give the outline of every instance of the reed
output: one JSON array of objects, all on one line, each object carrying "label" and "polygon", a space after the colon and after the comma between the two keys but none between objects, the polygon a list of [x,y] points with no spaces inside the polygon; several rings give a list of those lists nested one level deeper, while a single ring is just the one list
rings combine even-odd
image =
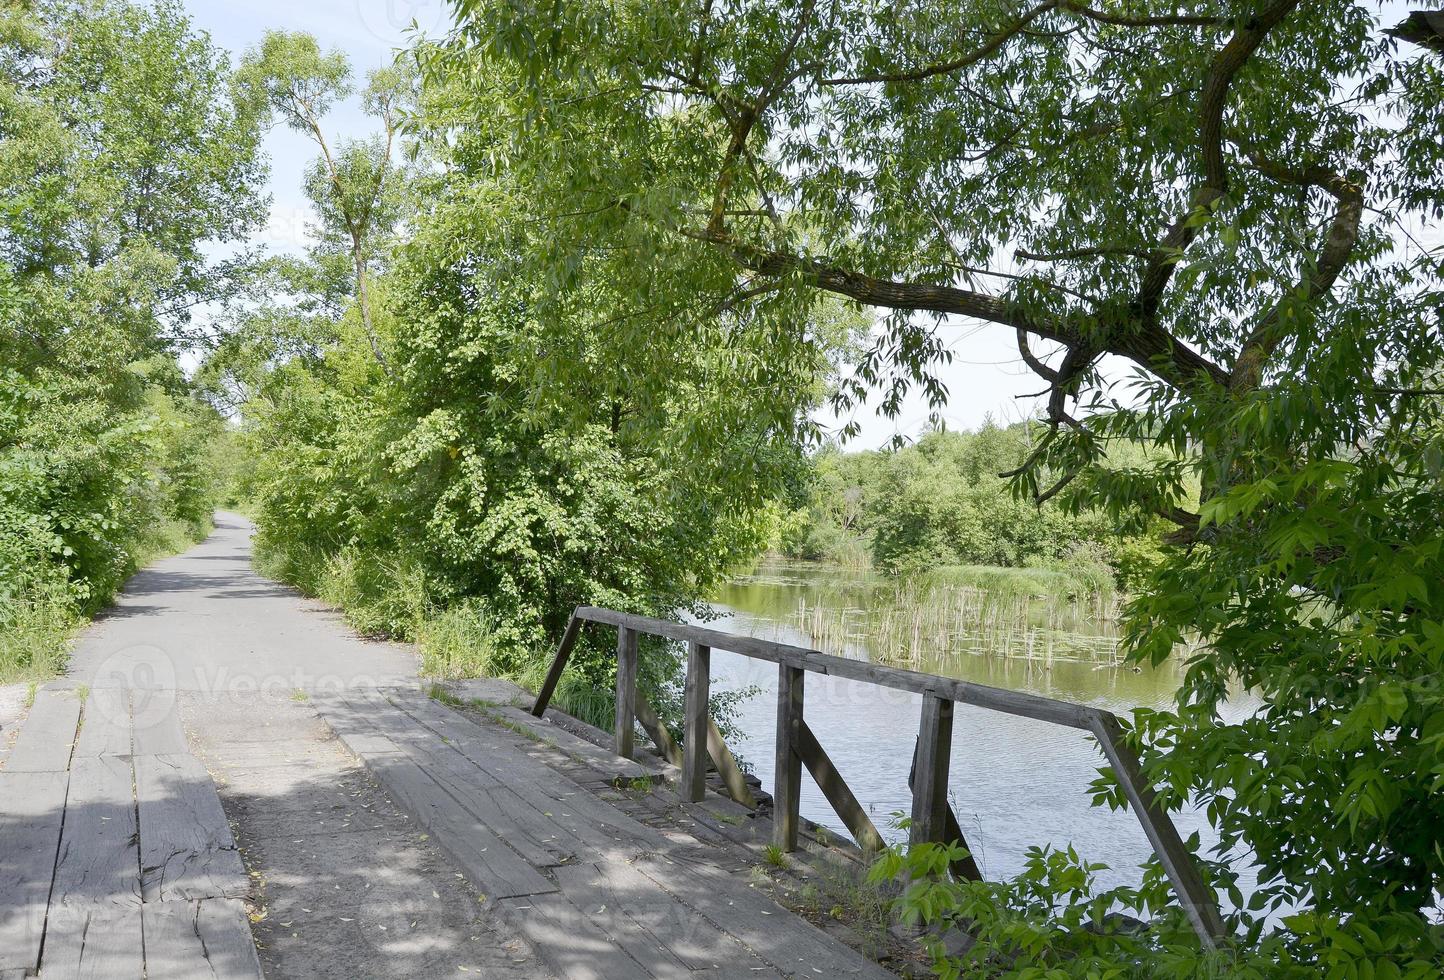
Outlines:
[{"label": "reed", "polygon": [[957,568],[897,579],[877,579],[865,590],[829,589],[799,596],[791,624],[809,634],[817,646],[838,651],[865,644],[877,660],[914,666],[949,655],[979,654],[1035,660],[1071,659],[1113,664],[1120,660],[1117,624],[1123,602],[1111,589],[1058,588],[1074,584],[1064,573],[1043,569],[993,569]]}]

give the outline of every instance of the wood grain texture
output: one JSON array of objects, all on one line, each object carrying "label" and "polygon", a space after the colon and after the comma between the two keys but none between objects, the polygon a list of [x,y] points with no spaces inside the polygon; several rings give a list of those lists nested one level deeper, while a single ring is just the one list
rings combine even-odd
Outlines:
[{"label": "wood grain texture", "polygon": [[71,770],[65,816],[51,900],[51,907],[90,904],[130,907],[141,903],[136,814],[131,758],[121,756],[102,756],[75,759]]},{"label": "wood grain texture", "polygon": [[39,963],[46,911],[59,844],[69,775],[64,772],[0,772],[0,975],[13,970],[35,970]]},{"label": "wood grain texture", "polygon": [[122,688],[100,688],[90,692],[84,703],[80,727],[74,750],[74,756],[129,755],[132,751],[132,730],[130,692]]},{"label": "wood grain texture", "polygon": [[210,776],[195,757],[188,755],[138,755],[135,760],[136,795],[139,818],[142,896],[146,902],[246,897],[249,887],[246,872]]},{"label": "wood grain texture", "polygon": [[914,844],[943,842],[948,806],[947,793],[953,722],[953,703],[929,690],[923,697],[919,735],[912,787],[913,800],[911,814],[910,841]]},{"label": "wood grain texture", "polygon": [[877,853],[885,847],[885,843],[870,817],[837,770],[808,725],[803,720],[797,732],[797,749],[803,762],[834,810],[843,821],[860,847],[866,852]]},{"label": "wood grain texture", "polygon": [[73,690],[41,689],[37,693],[6,764],[5,772],[63,772],[68,768],[80,718],[81,701]]},{"label": "wood grain texture", "polygon": [[638,636],[636,631],[623,627],[618,631],[615,722],[614,727],[614,752],[625,759],[633,756],[638,672]]},{"label": "wood grain texture", "polygon": [[801,781],[800,728],[803,722],[805,672],[799,667],[783,664],[779,668],[774,779],[773,843],[786,854],[796,850],[800,813]]},{"label": "wood grain texture", "polygon": [[144,945],[147,980],[261,980],[262,972],[243,904],[236,899],[210,899],[198,901],[148,903],[143,907]]},{"label": "wood grain texture", "polygon": [[710,675],[711,665],[710,648],[691,641],[688,645],[688,657],[684,688],[684,736],[681,785],[679,789],[683,798],[689,802],[699,802],[705,797],[707,750],[707,732],[710,719]]},{"label": "wood grain texture", "polygon": [[111,980],[143,976],[144,968],[141,907],[88,906],[72,906],[52,910],[47,926],[42,976],[47,980]]}]

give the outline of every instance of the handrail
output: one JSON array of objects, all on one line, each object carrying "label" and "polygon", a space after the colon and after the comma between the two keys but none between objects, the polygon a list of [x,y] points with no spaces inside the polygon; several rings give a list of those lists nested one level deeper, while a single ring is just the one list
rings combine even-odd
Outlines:
[{"label": "handrail", "polygon": [[[1212,891],[1206,885],[1167,813],[1159,806],[1154,789],[1142,775],[1140,760],[1124,739],[1122,726],[1113,712],[1056,699],[827,654],[817,650],[592,606],[578,606],[571,616],[532,711],[542,717],[559,682],[583,623],[610,625],[618,628],[618,671],[615,749],[620,756],[631,757],[634,726],[639,720],[674,763],[681,754],[683,796],[694,803],[703,798],[706,756],[711,755],[733,798],[755,808],[749,787],[708,714],[711,650],[718,649],[779,664],[777,755],[774,791],[774,843],[784,851],[796,850],[801,766],[805,764],[835,810],[865,850],[882,848],[881,837],[803,719],[804,679],[808,671],[923,695],[922,723],[909,784],[913,794],[911,843],[965,841],[946,797],[954,704],[964,704],[1087,731],[1097,740],[1203,945],[1213,949],[1228,935]],[[637,686],[637,637],[641,633],[688,644],[684,705],[685,737],[680,751]],[[954,868],[954,873],[977,877],[976,866],[969,860]]]}]

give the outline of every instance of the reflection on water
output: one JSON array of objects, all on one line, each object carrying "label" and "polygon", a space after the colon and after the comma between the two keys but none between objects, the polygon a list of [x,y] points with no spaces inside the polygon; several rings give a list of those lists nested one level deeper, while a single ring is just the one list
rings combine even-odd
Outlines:
[{"label": "reflection on water", "polygon": [[[1099,876],[1105,885],[1139,882],[1138,867],[1152,852],[1132,812],[1091,808],[1087,789],[1102,761],[1094,743],[1083,732],[965,705],[956,706],[950,784],[954,807],[979,865],[989,879],[1007,877],[1022,871],[1026,848],[1034,844],[1074,845],[1086,860],[1107,863],[1111,870]],[[919,721],[919,697],[865,683],[808,673],[806,679],[804,716],[838,769],[887,839],[898,840],[905,836],[893,826],[893,815],[911,810],[907,778]],[[1180,679],[1180,664],[1142,670],[1113,663],[1064,658],[1038,659],[973,652],[950,656],[934,653],[916,667],[929,672],[1104,708],[1126,716],[1134,708],[1169,706]],[[754,577],[721,593],[712,628],[806,646],[857,659],[873,659],[867,635],[854,635],[842,646],[828,645],[801,629],[792,613],[810,590],[834,587],[827,570],[788,565],[786,579]],[[776,666],[718,650],[712,658],[714,690],[762,689],[740,706],[735,723],[742,734],[734,748],[770,790],[772,784],[777,675]],[[803,815],[842,834],[845,829],[804,769]],[[1184,838],[1197,830],[1206,847],[1216,841],[1201,812],[1188,809],[1174,818]],[[1234,706],[1241,715],[1253,709],[1246,697]]]}]

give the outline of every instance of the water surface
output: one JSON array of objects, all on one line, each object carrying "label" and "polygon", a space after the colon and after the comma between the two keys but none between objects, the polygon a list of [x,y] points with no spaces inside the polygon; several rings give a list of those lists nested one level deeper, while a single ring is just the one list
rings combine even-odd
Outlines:
[{"label": "water surface", "polygon": [[[985,876],[993,880],[1021,872],[1029,845],[1075,846],[1083,858],[1110,865],[1100,876],[1103,885],[1139,883],[1138,867],[1152,852],[1133,812],[1091,807],[1088,787],[1103,761],[1094,742],[1080,731],[960,704],[956,707],[949,788],[961,826]],[[911,810],[907,778],[919,724],[920,697],[865,683],[807,673],[804,714],[810,727],[885,837],[898,841],[905,835],[893,825],[894,815]],[[1127,716],[1135,707],[1168,707],[1181,680],[1182,663],[1172,661],[1155,670],[1122,665],[1112,656],[1070,655],[1055,648],[1026,657],[1024,645],[1009,644],[1006,654],[974,639],[957,644],[958,652],[931,650],[909,668],[1102,708]],[[835,601],[839,588],[857,576],[839,570],[797,563],[773,563],[718,593],[712,628],[806,646],[857,659],[876,660],[876,641],[863,628],[830,645],[806,628],[816,620],[806,611],[810,604]],[[734,722],[741,733],[732,746],[770,790],[773,779],[777,666],[722,651],[713,652],[713,690],[761,689],[740,705]],[[802,815],[842,834],[846,830],[804,768]],[[1184,838],[1197,831],[1207,846],[1216,840],[1201,812],[1189,809],[1174,818]],[[852,589],[850,602],[867,601],[868,591]],[[1246,697],[1233,708],[1241,715],[1253,709]],[[1097,624],[1100,639],[1112,626]]]}]

